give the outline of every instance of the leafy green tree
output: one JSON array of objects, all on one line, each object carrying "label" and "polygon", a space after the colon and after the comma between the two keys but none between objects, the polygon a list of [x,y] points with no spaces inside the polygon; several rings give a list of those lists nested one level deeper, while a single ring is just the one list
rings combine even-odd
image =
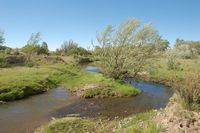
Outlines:
[{"label": "leafy green tree", "polygon": [[61,51],[62,51],[66,54],[70,51],[74,49],[77,49],[78,48],[78,44],[72,40],[68,40],[70,41],[64,41],[64,42],[61,46]]},{"label": "leafy green tree", "polygon": [[168,70],[178,70],[180,65],[177,59],[178,59],[178,54],[176,53],[178,53],[177,49],[173,48],[174,49],[168,49],[166,52],[167,66]]},{"label": "leafy green tree", "polygon": [[44,54],[48,55],[49,53],[48,44],[45,42],[43,42],[40,47],[39,55],[40,54]]},{"label": "leafy green tree", "polygon": [[135,19],[129,19],[120,25],[117,29],[113,29],[112,25],[108,25],[103,31],[97,34],[97,39],[99,43],[99,46],[97,51],[96,58],[100,61],[100,65],[103,70],[104,74],[116,79],[123,78],[127,76],[129,76],[136,77],[140,72],[144,71],[146,64],[151,61],[153,56],[154,56],[156,46],[160,37],[158,34],[157,30],[154,29],[151,24],[146,24],[142,27],[139,21]]},{"label": "leafy green tree", "polygon": [[28,41],[27,42],[28,45],[38,45],[40,43],[42,39],[41,38],[41,33],[39,32],[35,33],[32,33]]},{"label": "leafy green tree", "polygon": [[87,56],[91,54],[89,51],[77,45],[79,44],[71,40],[67,41],[65,41],[61,46],[61,48],[56,50],[56,51],[57,54],[66,55],[82,56]]},{"label": "leafy green tree", "polygon": [[23,52],[30,54],[38,54],[39,50],[39,44],[41,40],[40,33],[38,32],[36,33],[32,33],[32,34],[27,42],[27,43],[22,49]]},{"label": "leafy green tree", "polygon": [[174,47],[177,48],[182,45],[184,44],[184,40],[182,39],[177,38],[175,43]]},{"label": "leafy green tree", "polygon": [[3,45],[5,41],[4,34],[4,32],[0,30],[0,50],[5,50],[7,48],[4,46]]},{"label": "leafy green tree", "polygon": [[40,44],[39,44],[41,40],[40,33],[41,32],[36,32],[38,33],[32,33],[28,41],[27,40],[27,44],[23,47],[22,47],[21,51],[25,53],[27,53],[27,60],[30,61],[31,56],[35,54],[37,54],[35,55],[39,54],[40,48]]},{"label": "leafy green tree", "polygon": [[168,41],[164,39],[160,38],[158,41],[158,45],[156,45],[156,49],[159,51],[166,51],[167,49],[168,47],[169,49],[169,41]]}]

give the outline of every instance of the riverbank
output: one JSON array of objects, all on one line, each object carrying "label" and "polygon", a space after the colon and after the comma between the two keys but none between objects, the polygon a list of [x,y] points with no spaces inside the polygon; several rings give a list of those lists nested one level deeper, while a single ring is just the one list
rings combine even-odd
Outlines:
[{"label": "riverbank", "polygon": [[[63,117],[69,116],[79,116],[82,118],[90,118],[87,120],[96,120],[100,119],[105,120],[109,119],[109,121],[116,119],[119,120],[123,120],[123,118],[130,117],[135,114],[148,111],[152,109],[157,109],[165,107],[168,100],[171,95],[170,89],[166,88],[165,86],[156,84],[148,83],[140,83],[132,81],[131,84],[138,88],[142,90],[141,94],[135,97],[120,97],[112,98],[114,97],[106,98],[96,98],[86,99],[71,95],[71,93],[64,88],[60,87],[52,89],[47,92],[43,94],[30,97],[26,99],[8,103],[4,105],[1,105],[0,110],[1,115],[0,118],[1,119],[0,124],[1,125],[0,130],[3,132],[23,132],[27,131],[31,132],[35,130],[35,128],[40,126],[48,122],[52,119],[59,119]],[[73,115],[77,113],[79,115]]]},{"label": "riverbank", "polygon": [[[153,110],[156,109],[160,109],[161,107],[165,107],[166,104],[171,96],[171,92],[167,93],[170,89],[166,88],[163,86],[158,84],[148,83],[138,83],[133,81],[129,81],[130,83],[138,88],[140,88],[143,92],[132,100],[129,105],[127,101],[121,101],[124,99],[120,99],[120,100],[117,105],[121,108],[122,108],[127,105],[126,109],[120,111],[124,114],[128,112],[133,108],[136,110],[139,108],[144,109],[137,112],[133,112],[128,115],[124,117],[119,117],[119,115],[115,115],[115,117],[102,117],[102,114],[97,117],[79,117],[73,118],[73,120],[69,117],[60,118],[53,120],[49,123],[43,126],[36,130],[36,133],[41,133],[52,132],[52,133],[56,132],[60,132],[64,131],[65,132],[69,131],[70,133],[70,129],[75,129],[77,133],[79,129],[80,129],[86,132],[121,132],[119,133],[124,132],[124,133],[131,132],[151,132],[156,133],[160,131],[161,131],[161,129],[159,125],[154,121],[154,119],[158,112],[162,112],[164,110]],[[88,121],[94,124],[95,129],[90,127],[90,126],[85,125],[84,121]],[[148,106],[152,105],[154,102],[154,100],[157,104],[152,108],[148,108]],[[162,102],[163,99],[165,101],[163,105],[164,106],[160,106]],[[119,111],[118,107],[114,110]],[[97,104],[92,104],[89,106],[93,106]],[[164,98],[168,93],[168,97]],[[112,106],[108,106],[109,108],[113,108]],[[116,112],[112,112],[113,115]],[[93,124],[88,124],[91,125]],[[80,127],[78,128],[75,127]]]},{"label": "riverbank", "polygon": [[158,126],[165,130],[164,131],[164,132],[169,133],[175,132],[178,133],[186,132],[199,133],[200,131],[200,112],[199,112],[188,110],[182,107],[180,104],[178,96],[175,94],[172,98],[171,96],[170,101],[166,107],[166,108],[161,111],[157,112],[154,118],[153,117],[154,122],[156,122]]},{"label": "riverbank", "polygon": [[92,118],[70,117],[70,116],[59,119],[55,119],[48,123],[49,124],[44,125],[37,129],[36,129],[34,133],[58,133],[63,132],[67,133],[74,132],[89,132],[104,133],[111,132],[122,133],[134,132],[157,133],[161,130],[159,128],[156,124],[152,119],[155,115],[157,111],[152,111],[144,113],[139,113],[135,115],[122,119],[117,118],[110,120],[111,119],[101,118]]},{"label": "riverbank", "polygon": [[54,133],[61,132],[70,133],[71,131],[76,132],[81,132],[79,131],[88,132],[94,132],[101,133],[105,132],[126,133],[160,133],[158,132],[165,133],[169,133],[174,132],[178,133],[187,132],[199,133],[200,129],[200,114],[199,112],[191,111],[185,109],[181,107],[177,100],[178,100],[176,95],[173,95],[173,96],[168,104],[166,108],[157,110],[151,110],[146,112],[134,114],[134,115],[121,119],[117,117],[114,119],[103,118],[99,117],[100,118],[79,117],[69,116],[62,118],[53,120],[47,124],[44,125],[35,130],[35,133],[50,133],[48,132]]},{"label": "riverbank", "polygon": [[116,81],[112,79],[104,77],[102,74],[95,73],[82,71],[78,66],[78,64],[72,62],[67,64],[65,63],[55,63],[47,64],[30,67],[18,67],[4,68],[0,68],[1,73],[0,74],[0,101],[11,101],[21,99],[33,95],[39,94],[47,91],[58,86],[62,86],[73,92],[73,94],[83,97],[88,98],[99,97],[97,98],[110,97],[117,97],[130,96],[134,96],[140,93],[140,91],[132,86],[120,81]]}]

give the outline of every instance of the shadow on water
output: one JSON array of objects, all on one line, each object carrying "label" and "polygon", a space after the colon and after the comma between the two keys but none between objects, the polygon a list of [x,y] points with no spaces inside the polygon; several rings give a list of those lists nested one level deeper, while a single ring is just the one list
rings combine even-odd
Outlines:
[{"label": "shadow on water", "polygon": [[[23,100],[18,101],[9,103],[4,105],[0,105],[0,131],[6,133],[15,133],[28,132],[32,131],[37,127],[49,121],[53,117],[62,117],[69,114],[80,114],[80,116],[94,117],[99,116],[103,116],[111,118],[117,117],[125,117],[134,113],[143,112],[152,109],[158,109],[166,106],[170,97],[171,97],[172,93],[171,89],[159,84],[139,82],[136,82],[128,78],[127,82],[138,88],[142,90],[141,94],[135,97],[125,98],[116,98],[94,99],[84,99],[72,96],[69,92],[62,88],[54,89],[46,93],[28,98]],[[95,72],[101,72],[98,68],[90,66],[86,67],[83,67],[83,70]]]}]

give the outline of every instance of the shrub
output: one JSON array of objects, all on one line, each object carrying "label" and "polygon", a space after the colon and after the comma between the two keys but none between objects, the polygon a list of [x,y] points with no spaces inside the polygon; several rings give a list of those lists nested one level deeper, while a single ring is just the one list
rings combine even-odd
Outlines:
[{"label": "shrub", "polygon": [[5,54],[11,54],[11,50],[13,49],[7,48],[5,50]]},{"label": "shrub", "polygon": [[175,49],[168,49],[170,50],[166,51],[167,62],[167,66],[168,70],[178,70],[180,65],[177,60],[178,56],[177,53],[179,52]]},{"label": "shrub", "polygon": [[185,107],[192,110],[196,109],[199,110],[200,108],[200,69],[195,72],[191,73],[185,73],[182,79],[175,79],[174,82],[174,88],[181,100],[181,104]]},{"label": "shrub", "polygon": [[26,61],[26,57],[23,55],[9,55],[11,56],[7,56],[5,59],[5,63],[8,64],[17,64],[24,63]]},{"label": "shrub", "polygon": [[56,50],[56,54],[59,55],[66,55],[81,56],[87,56],[91,55],[91,52],[87,50],[86,49],[79,46],[77,45],[79,44],[71,40],[68,41],[65,41],[61,46],[61,48]]},{"label": "shrub", "polygon": [[19,55],[20,53],[18,48],[16,48],[12,50],[12,54],[15,55]]},{"label": "shrub", "polygon": [[101,94],[101,89],[97,88],[95,89],[90,89],[86,90],[83,97],[86,98],[93,98],[93,97]]}]

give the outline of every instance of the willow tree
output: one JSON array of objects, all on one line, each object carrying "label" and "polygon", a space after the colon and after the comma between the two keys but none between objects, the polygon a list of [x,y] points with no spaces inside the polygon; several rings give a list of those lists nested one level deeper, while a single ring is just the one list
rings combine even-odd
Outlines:
[{"label": "willow tree", "polygon": [[28,41],[27,40],[27,44],[23,47],[22,47],[21,51],[25,53],[27,53],[27,61],[31,61],[30,60],[33,55],[37,55],[39,52],[40,48],[40,44],[41,40],[42,40],[40,36],[41,36],[40,33],[41,32],[36,32],[38,33],[32,33]]},{"label": "willow tree", "polygon": [[3,44],[5,40],[4,36],[4,32],[0,30],[0,45],[2,45]]},{"label": "willow tree", "polygon": [[103,70],[104,74],[116,79],[125,78],[123,77],[129,76],[136,77],[140,72],[144,71],[146,64],[151,63],[151,60],[154,55],[155,51],[155,47],[160,37],[158,34],[157,30],[154,29],[151,24],[146,24],[142,27],[139,21],[135,19],[129,19],[120,25],[118,28],[114,29],[112,25],[110,25],[106,26],[104,30],[101,32],[97,34],[97,39],[99,43],[98,48],[98,50],[96,50],[96,58],[100,60],[99,61],[100,65]]}]

